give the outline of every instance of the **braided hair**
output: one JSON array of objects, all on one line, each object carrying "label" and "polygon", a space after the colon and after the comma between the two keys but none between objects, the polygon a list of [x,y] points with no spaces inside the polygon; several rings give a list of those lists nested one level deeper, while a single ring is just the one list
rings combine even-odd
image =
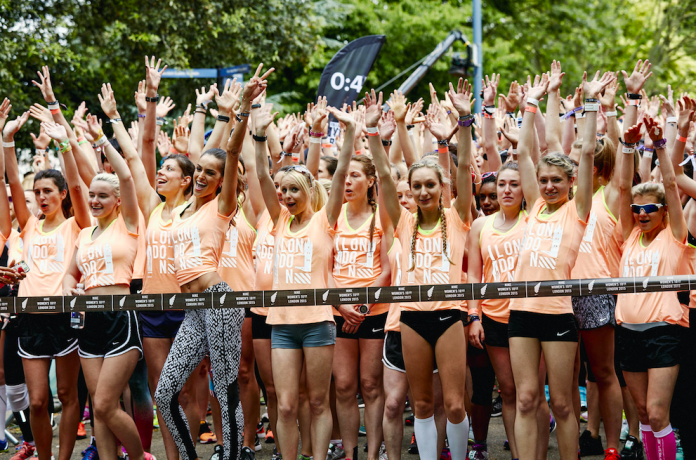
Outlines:
[{"label": "braided hair", "polygon": [[[414,164],[409,168],[408,175],[408,181],[410,186],[413,172],[418,169],[423,168],[429,168],[435,172],[442,187],[447,181],[445,177],[443,169],[439,164],[431,162],[419,162]],[[453,263],[449,256],[447,248],[447,228],[446,217],[444,212],[442,192],[439,198],[438,210],[443,244],[443,253],[451,265]],[[415,270],[415,256],[416,242],[418,231],[422,218],[422,212],[419,205],[411,239],[410,258],[411,262],[409,272]]]},{"label": "braided hair", "polygon": [[374,229],[376,225],[377,205],[377,182],[376,169],[371,159],[363,155],[353,155],[351,160],[361,164],[363,172],[368,179],[373,179],[373,184],[367,189],[367,200],[372,209],[372,217],[370,227],[370,248],[373,242]]}]

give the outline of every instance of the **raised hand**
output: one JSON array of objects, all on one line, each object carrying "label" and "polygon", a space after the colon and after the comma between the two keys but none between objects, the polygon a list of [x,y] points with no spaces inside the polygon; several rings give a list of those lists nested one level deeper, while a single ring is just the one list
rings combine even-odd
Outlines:
[{"label": "raised hand", "polygon": [[327,101],[325,96],[319,98],[315,106],[313,107],[311,117],[312,115],[312,132],[323,132],[325,133],[328,126],[328,120]]},{"label": "raised hand", "polygon": [[7,122],[4,128],[3,134],[3,138],[8,140],[12,140],[14,135],[18,132],[28,119],[30,113],[27,111],[13,120]]},{"label": "raised hand", "polygon": [[635,94],[639,94],[646,81],[653,74],[650,71],[651,65],[648,59],[644,61],[638,60],[630,77],[625,70],[621,71],[623,75],[626,88],[629,93]]},{"label": "raised hand", "polygon": [[214,89],[216,105],[217,104],[219,113],[224,116],[229,116],[234,112],[240,101],[240,95],[242,91],[241,85],[235,79],[231,81],[227,79],[222,94],[219,94],[217,87]]},{"label": "raised hand", "polygon": [[32,83],[39,88],[46,102],[49,103],[55,102],[56,100],[52,87],[50,78],[50,74],[48,66],[42,66],[42,72],[36,71],[39,77],[40,83],[32,79]]},{"label": "raised hand", "polygon": [[597,71],[592,81],[588,82],[587,79],[587,72],[583,72],[583,90],[587,98],[596,98],[603,89],[614,80],[613,74],[609,72],[604,73],[600,79],[600,71]]},{"label": "raised hand", "polygon": [[501,95],[504,101],[505,105],[506,112],[515,112],[520,102],[520,86],[517,81],[513,81],[510,85],[509,91],[507,96]]},{"label": "raised hand", "polygon": [[174,141],[173,145],[176,150],[180,153],[185,154],[188,152],[189,139],[190,135],[190,131],[187,126],[180,125],[175,128],[174,133]]},{"label": "raised hand", "polygon": [[10,112],[12,105],[11,107],[10,101],[8,98],[4,98],[3,102],[0,105],[0,131],[2,131]]},{"label": "raised hand", "polygon": [[473,87],[469,85],[468,80],[464,80],[460,78],[457,85],[457,90],[455,91],[451,82],[450,81],[448,94],[453,105],[459,114],[459,116],[466,116],[471,114],[472,91]]},{"label": "raised hand", "polygon": [[[673,104],[673,101],[671,97],[665,98],[666,97],[660,93],[659,97],[662,103],[661,107],[662,109],[662,114],[666,117],[672,117],[676,116],[675,108]],[[670,97],[672,95],[668,93]],[[670,91],[671,93],[671,88]]]},{"label": "raised hand", "polygon": [[252,101],[260,95],[264,91],[267,86],[267,77],[276,69],[272,68],[259,77],[259,75],[263,67],[263,62],[257,68],[253,77],[245,84],[242,98],[248,102]]},{"label": "raised hand", "polygon": [[529,76],[528,77],[527,84],[529,88],[526,94],[526,99],[531,98],[529,97],[539,100],[546,94],[549,84],[549,78],[548,74],[543,74],[540,79],[535,78],[533,85]]},{"label": "raised hand", "polygon": [[[369,128],[377,127],[380,121],[382,113],[383,95],[381,91],[378,96],[377,96],[373,88],[370,93],[365,92],[364,104],[366,109],[365,114],[365,126]],[[332,110],[331,114],[335,114]],[[339,121],[343,121],[340,118]]]},{"label": "raised hand", "polygon": [[409,112],[411,105],[406,103],[406,98],[401,91],[394,91],[387,102],[387,104],[393,113],[396,122],[404,122]]},{"label": "raised hand", "polygon": [[102,109],[106,116],[111,119],[120,117],[119,116],[113,90],[112,89],[110,83],[104,83],[101,88],[101,94],[98,94],[98,98],[100,102]]},{"label": "raised hand", "polygon": [[624,142],[628,144],[637,144],[640,140],[642,136],[641,133],[642,127],[642,123],[638,123],[630,127],[624,134]]},{"label": "raised hand", "polygon": [[51,138],[46,134],[45,129],[41,126],[38,138],[34,133],[30,133],[35,149],[40,150],[45,150],[48,146],[50,144]]},{"label": "raised hand", "polygon": [[48,122],[50,123],[54,121],[51,113],[49,109],[37,103],[30,107],[29,111],[29,115],[36,119],[40,122]]},{"label": "raised hand", "polygon": [[75,120],[83,120],[87,112],[86,104],[85,100],[84,102],[83,100],[75,111],[72,118],[72,124],[75,125]]},{"label": "raised hand", "polygon": [[517,125],[516,120],[513,120],[508,117],[507,116],[503,124],[502,131],[503,136],[510,141],[515,149],[519,140],[520,130]]},{"label": "raised hand", "polygon": [[53,122],[42,122],[41,126],[49,137],[54,140],[60,143],[67,141],[68,137],[67,132],[64,126],[58,124]]},{"label": "raised hand", "polygon": [[278,114],[278,112],[272,113],[272,104],[267,104],[262,107],[258,112],[255,119],[256,133],[259,137],[264,135],[268,127],[273,121]]},{"label": "raised hand", "polygon": [[446,139],[449,133],[446,131],[445,127],[441,124],[436,116],[432,114],[428,114],[426,117],[424,122],[427,129],[432,133],[435,138],[439,141]]},{"label": "raised hand", "polygon": [[[327,107],[327,109],[338,121],[343,123],[346,127],[351,126],[355,126],[356,122],[354,118],[351,114],[346,112],[342,110],[339,110],[333,107]],[[370,98],[369,94],[366,92],[366,98]],[[381,92],[380,95],[380,103],[379,107],[381,107]],[[374,88],[372,91],[372,97],[374,97]],[[367,125],[373,127],[377,125],[377,123],[373,126]]]},{"label": "raised hand", "polygon": [[599,97],[602,107],[607,111],[613,111],[615,108],[615,102],[616,96],[619,86],[618,78],[616,73],[611,73],[613,80],[605,87],[603,92]]},{"label": "raised hand", "polygon": [[134,95],[136,106],[140,114],[144,114],[147,109],[147,103],[145,98],[146,96],[146,82],[143,80],[138,82],[138,88]]},{"label": "raised hand", "polygon": [[163,131],[160,131],[157,142],[157,148],[160,154],[160,156],[165,157],[170,154],[171,145],[171,141],[167,133]]},{"label": "raised hand", "polygon": [[87,129],[89,134],[95,141],[99,139],[103,134],[101,122],[96,116],[92,115],[87,115],[86,119],[87,125]]},{"label": "raised hand", "polygon": [[650,138],[654,142],[658,141],[663,139],[663,132],[662,128],[659,123],[654,120],[653,118],[646,114],[645,119],[645,124],[646,130]]},{"label": "raised hand", "polygon": [[551,93],[556,91],[561,87],[563,77],[565,74],[562,70],[560,61],[553,60],[551,65],[551,69],[549,75],[549,81],[548,92]]},{"label": "raised hand", "polygon": [[396,125],[394,113],[392,109],[384,114],[380,128],[380,135],[383,140],[388,140],[392,138],[393,134],[396,129]]},{"label": "raised hand", "polygon": [[[177,105],[173,103],[170,97],[165,97],[160,99],[156,107],[156,117],[161,118],[166,117],[169,112]],[[191,105],[189,104],[182,118],[190,115],[190,111]],[[186,124],[190,123],[191,120],[187,118],[188,122]]]},{"label": "raised hand", "polygon": [[148,58],[146,55],[145,57],[145,58],[147,90],[153,93],[152,97],[156,94],[162,75],[167,68],[167,65],[164,65],[160,71],[159,69],[161,62],[159,58],[155,64],[155,58],[153,55],[148,63]]},{"label": "raised hand", "polygon": [[410,110],[408,110],[407,114],[404,121],[408,125],[412,124],[415,117],[422,111],[424,103],[423,99],[419,97],[419,100],[412,104]]},{"label": "raised hand", "polygon": [[488,75],[486,75],[485,80],[482,81],[483,91],[483,102],[485,106],[494,106],[497,92],[497,88],[499,83],[500,78],[500,74],[495,75],[495,73],[491,75],[490,80]]},{"label": "raised hand", "polygon": [[692,121],[694,117],[694,111],[696,108],[696,101],[695,101],[687,96],[683,96],[682,98],[678,100],[679,113],[678,120],[678,129],[681,131],[688,130]]},{"label": "raised hand", "polygon": [[196,95],[196,105],[197,107],[202,104],[206,104],[211,101],[212,101],[215,94],[215,90],[217,89],[217,82],[209,87],[208,91],[205,91],[205,87],[201,87],[201,90],[195,89]]}]

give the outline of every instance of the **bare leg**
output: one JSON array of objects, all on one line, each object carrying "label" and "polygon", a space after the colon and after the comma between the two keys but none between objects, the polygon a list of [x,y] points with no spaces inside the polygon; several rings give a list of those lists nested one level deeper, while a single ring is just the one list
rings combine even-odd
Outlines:
[{"label": "bare leg", "polygon": [[49,383],[48,374],[50,366],[50,359],[30,359],[22,358],[23,364],[30,403],[30,422],[33,435],[39,460],[50,460],[51,456],[51,443],[53,434],[48,413]]},{"label": "bare leg", "polygon": [[408,380],[405,373],[390,369],[385,367],[383,380],[384,384],[385,400],[385,404],[384,415],[382,423],[385,443],[388,458],[401,459],[401,447],[403,436],[403,414],[408,388]]},{"label": "bare leg", "polygon": [[299,404],[300,382],[304,359],[303,350],[275,348],[271,350],[273,364],[272,369],[278,401],[277,439],[276,444],[284,459],[296,459],[299,440],[297,425]]},{"label": "bare leg", "polygon": [[356,397],[358,390],[358,381],[361,376],[359,365],[360,357],[359,339],[353,339],[337,337],[335,348],[335,357],[333,364],[334,383],[336,391],[336,412],[340,428],[340,434],[346,454],[346,458],[351,459],[358,444],[358,430],[360,426],[360,414]]},{"label": "bare leg", "polygon": [[251,327],[251,316],[244,319],[242,330],[242,353],[239,371],[239,375],[240,397],[244,414],[244,438],[243,445],[252,449],[254,449],[257,425],[260,417],[259,387],[256,378],[254,364],[255,360]]},{"label": "bare leg", "polygon": [[76,439],[75,435],[81,418],[77,389],[77,383],[80,366],[80,361],[76,350],[66,356],[56,358],[56,371],[57,389],[58,397],[62,405],[62,409],[59,430],[59,443],[60,447],[59,451],[58,460],[70,460]]},{"label": "bare leg", "polygon": [[311,421],[312,420],[306,382],[306,362],[304,362],[300,379],[298,417],[300,436],[302,441],[301,446],[301,454],[307,457],[312,456]]},{"label": "bare leg", "polygon": [[502,416],[511,452],[512,458],[518,458],[517,446],[515,440],[514,426],[515,422],[516,404],[515,384],[510,361],[510,353],[509,348],[491,346],[487,345],[487,350],[496,375],[503,402],[502,411]]},{"label": "bare leg", "polygon": [[331,373],[334,350],[334,345],[304,348],[307,379],[307,391],[311,413],[312,454],[315,459],[325,458],[329,446],[332,428],[332,418],[329,401],[329,392],[331,377]]},{"label": "bare leg", "polygon": [[377,460],[383,437],[382,418],[384,410],[385,399],[382,382],[383,378],[383,367],[381,361],[384,339],[359,339],[360,351],[360,368],[361,390],[365,404],[364,416],[368,443],[368,460]]},{"label": "bare leg", "polygon": [[254,339],[253,342],[256,360],[260,375],[266,389],[266,393],[267,399],[266,404],[269,420],[270,430],[273,432],[276,443],[278,443],[278,437],[276,425],[277,421],[277,397],[271,367],[271,341],[268,339]]}]

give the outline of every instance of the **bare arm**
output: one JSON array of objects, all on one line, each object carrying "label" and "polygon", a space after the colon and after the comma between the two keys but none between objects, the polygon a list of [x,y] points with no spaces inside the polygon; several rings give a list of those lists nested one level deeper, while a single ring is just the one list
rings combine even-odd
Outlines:
[{"label": "bare arm", "polygon": [[461,220],[465,223],[469,223],[472,221],[471,214],[472,192],[472,180],[470,172],[470,166],[472,163],[472,157],[471,152],[472,142],[470,125],[473,121],[471,113],[471,89],[468,85],[468,81],[463,81],[460,77],[456,91],[450,82],[449,98],[460,116],[460,120],[465,119],[458,133],[458,143],[457,150],[458,154],[457,185],[458,195],[453,205],[457,211]]},{"label": "bare arm", "polygon": [[6,173],[10,187],[16,217],[21,228],[25,228],[27,222],[31,215],[26,203],[18,167],[14,144],[14,136],[28,119],[29,112],[26,112],[14,120],[7,123],[3,131],[3,141],[7,146],[3,148]]},{"label": "bare arm", "polygon": [[[350,164],[351,159],[353,152],[353,146],[348,142],[344,142],[338,157],[338,162],[336,170],[332,179],[331,192],[329,199],[326,205],[328,221],[331,226],[335,225],[339,216],[343,202],[345,186],[345,180]],[[351,115],[333,108],[328,108],[331,114],[344,124],[346,128],[345,131],[346,138],[352,138],[355,134],[356,126],[356,122]],[[379,139],[379,135],[375,136],[370,136]]]}]

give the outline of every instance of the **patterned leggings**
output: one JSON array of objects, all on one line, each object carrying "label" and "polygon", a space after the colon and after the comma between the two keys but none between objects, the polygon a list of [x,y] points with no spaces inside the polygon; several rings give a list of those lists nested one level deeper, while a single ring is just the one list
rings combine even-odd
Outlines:
[{"label": "patterned leggings", "polygon": [[[211,361],[213,380],[222,411],[223,444],[224,450],[223,460],[238,459],[241,451],[243,430],[244,425],[237,381],[241,354],[241,330],[245,314],[244,309],[227,309],[189,310],[177,334],[163,369],[155,395],[157,405],[176,444],[183,460],[193,460],[198,458],[185,415],[178,401],[179,394],[188,378],[209,351]],[[226,282],[222,282],[205,290],[204,292],[233,292]]]}]

